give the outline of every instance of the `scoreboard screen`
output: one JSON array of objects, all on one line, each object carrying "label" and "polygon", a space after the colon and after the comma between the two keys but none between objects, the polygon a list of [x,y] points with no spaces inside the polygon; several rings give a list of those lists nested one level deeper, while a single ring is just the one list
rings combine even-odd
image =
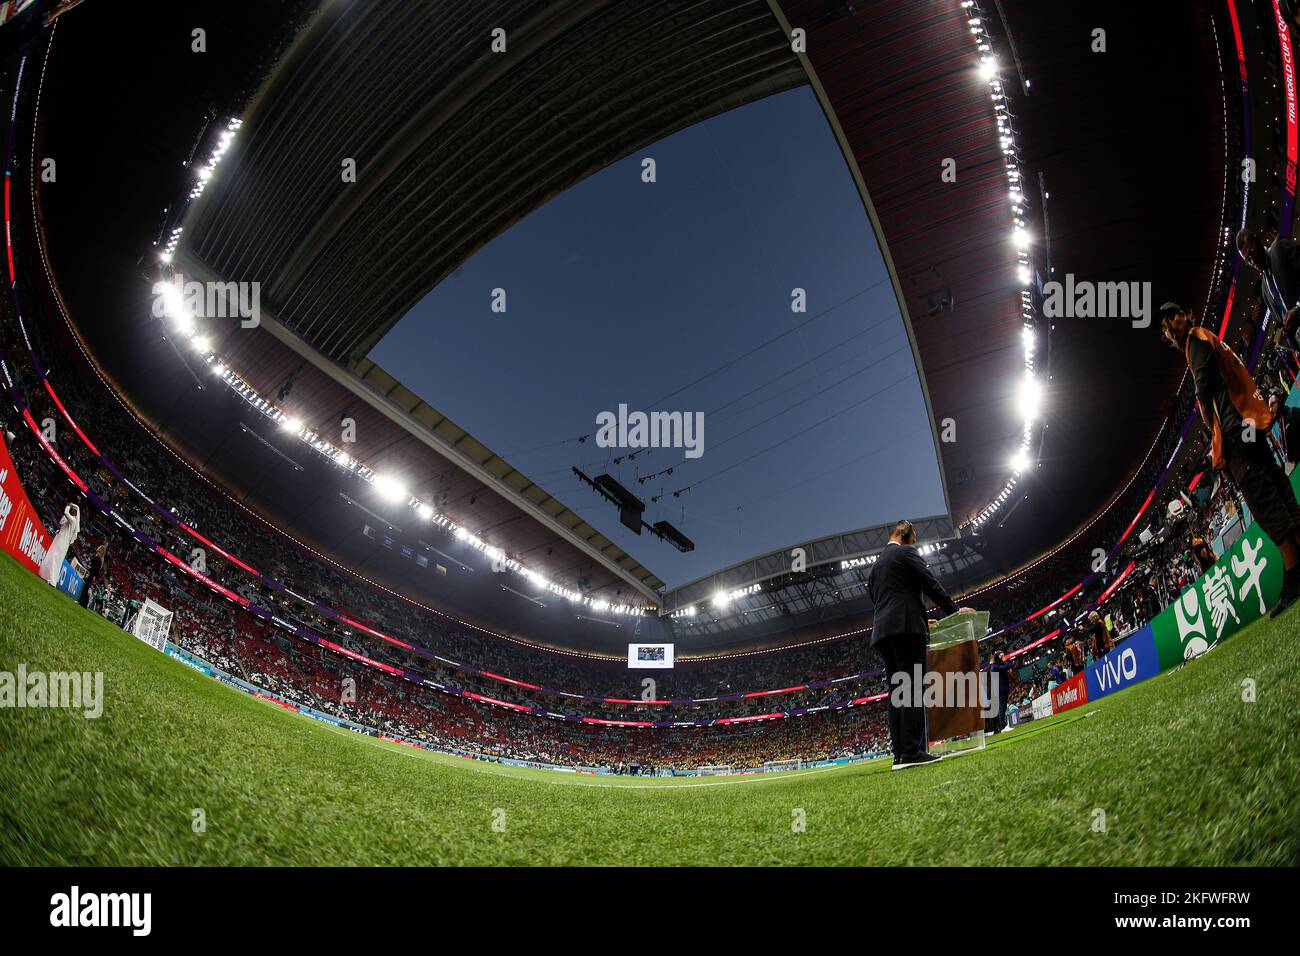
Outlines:
[{"label": "scoreboard screen", "polygon": [[672,668],[674,657],[674,645],[658,643],[634,643],[628,645],[628,668]]}]

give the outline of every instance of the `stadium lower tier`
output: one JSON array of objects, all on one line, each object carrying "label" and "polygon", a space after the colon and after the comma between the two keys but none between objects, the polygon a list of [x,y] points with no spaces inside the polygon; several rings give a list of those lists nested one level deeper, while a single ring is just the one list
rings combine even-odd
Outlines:
[{"label": "stadium lower tier", "polygon": [[[701,719],[615,720],[549,711],[542,707],[496,699],[368,658],[361,652],[310,635],[208,580],[140,533],[124,534],[125,522],[114,512],[112,519],[84,508],[82,554],[114,535],[114,558],[92,601],[103,614],[125,625],[131,601],[151,599],[172,610],[176,646],[228,680],[302,709],[449,752],[584,768],[640,768],[654,772],[692,771],[712,767],[763,769],[771,765],[850,758],[884,752],[888,741],[881,693],[825,705],[812,704],[788,711]],[[54,526],[70,491],[67,472],[61,474],[31,434],[12,434],[16,469],[46,527]]]},{"label": "stadium lower tier", "polygon": [[336,718],[341,725],[455,754],[562,767],[658,774],[707,771],[745,771],[888,754],[888,735],[882,706],[824,711],[796,719],[704,727],[630,728],[541,719],[460,697],[443,695],[335,662],[297,655],[280,640],[256,633],[240,633],[230,640],[188,640],[168,652],[199,670],[247,692],[263,695],[319,719]]}]

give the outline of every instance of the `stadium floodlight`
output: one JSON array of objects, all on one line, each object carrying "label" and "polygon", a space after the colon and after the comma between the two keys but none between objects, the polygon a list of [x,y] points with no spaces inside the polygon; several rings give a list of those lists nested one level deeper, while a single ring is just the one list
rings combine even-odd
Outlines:
[{"label": "stadium floodlight", "polygon": [[290,417],[284,419],[281,423],[282,428],[289,432],[296,434],[302,430],[303,424],[300,419],[294,417]]},{"label": "stadium floodlight", "polygon": [[433,516],[433,510],[431,506],[424,503],[422,503],[417,506],[416,510],[419,517],[424,520],[430,520]]},{"label": "stadium floodlight", "polygon": [[1017,474],[1027,469],[1030,463],[1030,459],[1026,450],[1020,449],[1013,457],[1011,461],[1011,466],[1013,470]]},{"label": "stadium floodlight", "polygon": [[725,592],[721,592],[721,591],[714,594],[712,598],[712,603],[715,607],[722,608],[726,607],[730,603],[731,597]]},{"label": "stadium floodlight", "polygon": [[1027,372],[1020,389],[1020,401],[1022,414],[1026,422],[1030,422],[1036,419],[1041,411],[1043,392],[1041,383]]},{"label": "stadium floodlight", "polygon": [[981,59],[980,72],[984,79],[991,80],[997,75],[999,69],[999,65],[996,58],[991,56]]},{"label": "stadium floodlight", "polygon": [[194,336],[191,341],[196,350],[205,354],[211,351],[211,339],[206,336]]},{"label": "stadium floodlight", "polygon": [[373,481],[373,485],[382,498],[392,501],[396,501],[406,497],[407,492],[404,486],[394,479],[388,476],[376,475]]},{"label": "stadium floodlight", "polygon": [[1030,242],[1028,231],[1022,226],[1017,226],[1013,233],[1013,238],[1018,252],[1023,252],[1027,250]]},{"label": "stadium floodlight", "polygon": [[1032,356],[1035,351],[1035,341],[1033,329],[1026,325],[1022,331],[1022,339],[1025,353],[1027,358]]},{"label": "stadium floodlight", "polygon": [[152,293],[156,296],[161,297],[163,309],[169,315],[181,310],[182,302],[181,294],[173,283],[165,280],[161,280],[152,284]]},{"label": "stadium floodlight", "polygon": [[1017,276],[1020,284],[1027,285],[1031,280],[1031,275],[1029,269],[1021,265],[1018,269]]}]

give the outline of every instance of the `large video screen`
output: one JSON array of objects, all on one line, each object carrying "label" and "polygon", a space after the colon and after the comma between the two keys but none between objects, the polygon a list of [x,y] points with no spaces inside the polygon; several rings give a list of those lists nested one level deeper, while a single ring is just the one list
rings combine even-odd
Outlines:
[{"label": "large video screen", "polygon": [[672,668],[674,657],[674,645],[659,643],[634,643],[628,645],[628,666],[635,669],[656,668]]}]

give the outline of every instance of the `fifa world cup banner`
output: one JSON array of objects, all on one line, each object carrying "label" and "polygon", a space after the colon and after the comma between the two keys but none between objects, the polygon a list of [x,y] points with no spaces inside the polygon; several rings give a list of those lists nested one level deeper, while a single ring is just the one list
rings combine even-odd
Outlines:
[{"label": "fifa world cup banner", "polygon": [[0,435],[0,548],[11,555],[30,571],[37,574],[51,540],[19,481],[15,468],[2,435]]},{"label": "fifa world cup banner", "polygon": [[1229,636],[1266,614],[1279,598],[1283,576],[1283,560],[1280,552],[1257,524],[1252,524],[1221,558],[1179,597],[1152,620],[1150,627],[1160,670],[1167,669],[1203,652],[1212,644]]}]

